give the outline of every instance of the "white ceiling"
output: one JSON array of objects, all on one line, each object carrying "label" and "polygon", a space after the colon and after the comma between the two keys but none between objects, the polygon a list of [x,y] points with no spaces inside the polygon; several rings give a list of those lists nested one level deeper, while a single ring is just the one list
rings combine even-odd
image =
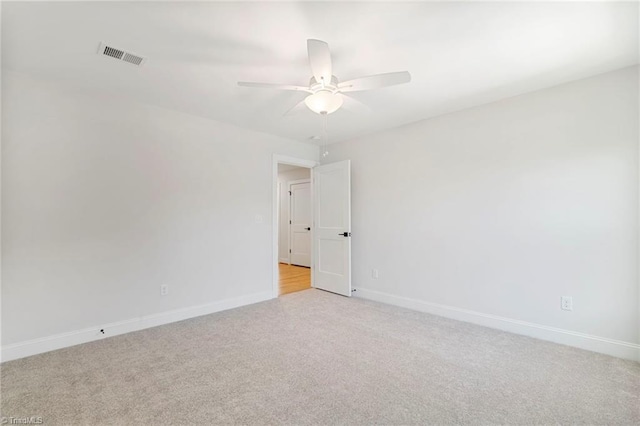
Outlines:
[{"label": "white ceiling", "polygon": [[[369,74],[408,70],[413,78],[411,83],[368,92],[353,93],[353,97],[369,106],[370,112],[342,109],[328,117],[330,143],[343,140],[638,63],[638,4],[609,2],[455,3],[302,3],[76,2],[62,3],[2,2],[2,67],[47,78],[82,89],[116,92],[136,100],[306,142],[321,132],[321,118],[308,110],[285,118],[283,114],[305,96],[301,93],[237,87],[238,80],[307,85],[310,77],[306,53],[306,38],[317,38],[328,42],[332,52],[335,75],[342,81]],[[148,57],[147,63],[140,68],[96,54],[100,41]]]}]

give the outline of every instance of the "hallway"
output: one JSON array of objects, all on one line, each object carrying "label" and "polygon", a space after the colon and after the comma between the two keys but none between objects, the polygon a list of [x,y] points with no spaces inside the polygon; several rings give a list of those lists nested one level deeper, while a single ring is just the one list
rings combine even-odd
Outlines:
[{"label": "hallway", "polygon": [[279,296],[286,294],[308,289],[311,288],[311,272],[310,268],[303,267],[279,263]]}]

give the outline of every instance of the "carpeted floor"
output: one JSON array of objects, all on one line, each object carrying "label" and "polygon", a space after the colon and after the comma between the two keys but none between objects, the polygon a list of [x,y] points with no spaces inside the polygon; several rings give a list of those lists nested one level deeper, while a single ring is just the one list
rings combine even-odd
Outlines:
[{"label": "carpeted floor", "polygon": [[307,290],[262,303],[1,364],[2,392],[2,415],[15,417],[42,416],[45,424],[324,424],[605,424],[609,425],[640,424],[640,364],[594,353],[354,298],[349,299],[316,290]]}]

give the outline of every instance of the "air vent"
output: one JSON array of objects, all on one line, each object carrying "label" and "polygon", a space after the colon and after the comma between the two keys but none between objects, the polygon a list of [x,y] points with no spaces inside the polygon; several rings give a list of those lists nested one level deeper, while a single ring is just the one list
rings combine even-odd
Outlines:
[{"label": "air vent", "polygon": [[100,45],[98,52],[99,55],[108,56],[112,58],[138,66],[142,66],[147,59],[143,57],[130,52],[110,46],[103,42]]},{"label": "air vent", "polygon": [[123,61],[131,63],[135,65],[141,65],[141,64],[144,60],[144,58],[139,56],[128,53],[124,53]]},{"label": "air vent", "polygon": [[105,46],[104,51],[103,49],[103,54],[118,59],[122,59],[124,52],[120,50],[118,50],[108,46]]}]

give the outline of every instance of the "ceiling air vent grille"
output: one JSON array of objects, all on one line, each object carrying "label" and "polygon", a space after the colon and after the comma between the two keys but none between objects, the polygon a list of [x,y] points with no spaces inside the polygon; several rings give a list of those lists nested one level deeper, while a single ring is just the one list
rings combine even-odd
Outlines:
[{"label": "ceiling air vent grille", "polygon": [[99,47],[98,54],[111,57],[115,59],[130,63],[134,65],[139,66],[143,65],[146,60],[146,58],[121,49],[115,48],[106,44],[102,42]]},{"label": "ceiling air vent grille", "polygon": [[104,47],[103,54],[109,56],[110,56],[117,59],[122,59],[124,52],[120,50],[107,46]]},{"label": "ceiling air vent grille", "polygon": [[141,64],[144,60],[144,58],[139,56],[128,53],[124,53],[123,61],[131,63],[135,65],[141,65]]}]

